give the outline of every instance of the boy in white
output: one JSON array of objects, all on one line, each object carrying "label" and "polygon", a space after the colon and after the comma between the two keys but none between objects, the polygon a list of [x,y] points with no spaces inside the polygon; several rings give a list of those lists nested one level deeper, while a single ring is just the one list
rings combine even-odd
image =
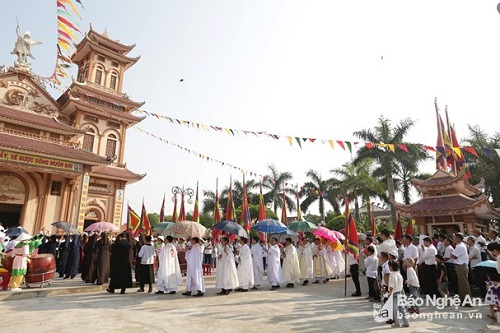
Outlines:
[{"label": "boy in white", "polygon": [[[414,268],[415,264],[414,259],[410,258],[405,258],[403,262],[404,267],[406,271],[407,277],[406,282],[409,288],[410,292],[410,297],[414,299],[414,304],[418,304],[415,302],[419,297],[419,292],[420,284],[416,273]],[[413,306],[409,308],[409,313],[415,313],[420,314],[418,305]]]},{"label": "boy in white", "polygon": [[369,246],[366,250],[368,257],[364,259],[364,262],[368,284],[369,294],[368,299],[371,301],[380,301],[380,296],[378,292],[378,288],[376,288],[377,279],[378,259],[375,255],[375,250],[373,246]]},{"label": "boy in white", "polygon": [[392,297],[393,305],[393,312],[394,324],[391,326],[395,328],[400,328],[400,319],[403,318],[403,327],[409,327],[408,318],[406,312],[405,307],[400,305],[398,298],[402,294],[403,286],[403,278],[399,271],[400,268],[398,262],[394,260],[390,260],[388,264],[390,270],[388,286],[389,290],[389,298]]}]

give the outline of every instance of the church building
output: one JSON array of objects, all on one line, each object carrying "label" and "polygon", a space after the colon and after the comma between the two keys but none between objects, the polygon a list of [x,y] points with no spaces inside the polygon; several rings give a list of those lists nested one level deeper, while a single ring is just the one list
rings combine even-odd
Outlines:
[{"label": "church building", "polygon": [[14,65],[0,72],[0,222],[4,227],[21,226],[33,235],[44,229],[54,233],[52,223],[58,221],[70,221],[80,232],[93,222],[104,221],[111,222],[118,226],[122,224],[123,201],[126,185],[141,180],[144,176],[128,170],[124,158],[127,129],[144,119],[131,114],[144,104],[133,101],[122,91],[125,71],[140,59],[128,56],[134,45],[125,45],[95,31],[91,28],[79,44],[71,58],[72,62],[78,66],[78,73],[68,89],[56,100],[47,91],[44,85],[26,66],[16,61]]}]

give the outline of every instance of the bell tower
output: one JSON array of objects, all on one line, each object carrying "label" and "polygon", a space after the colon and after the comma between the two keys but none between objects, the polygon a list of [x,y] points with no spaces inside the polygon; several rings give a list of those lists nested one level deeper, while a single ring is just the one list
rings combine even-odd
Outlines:
[{"label": "bell tower", "polygon": [[113,221],[116,225],[120,225],[123,205],[123,197],[126,185],[141,180],[144,176],[135,173],[127,169],[124,157],[127,129],[145,119],[131,114],[144,104],[144,102],[135,102],[123,91],[124,73],[138,61],[140,57],[129,57],[128,53],[136,46],[123,44],[108,37],[106,32],[101,34],[93,30],[92,25],[83,39],[76,47],[76,51],[71,57],[72,62],[78,65],[78,74],[68,90],[57,100],[60,105],[60,114],[68,118],[70,125],[86,132],[77,140],[82,149],[107,158],[112,164],[105,167],[89,170],[87,186],[88,190],[88,195],[80,200],[80,214],[78,218],[78,226],[80,230],[96,220]]}]

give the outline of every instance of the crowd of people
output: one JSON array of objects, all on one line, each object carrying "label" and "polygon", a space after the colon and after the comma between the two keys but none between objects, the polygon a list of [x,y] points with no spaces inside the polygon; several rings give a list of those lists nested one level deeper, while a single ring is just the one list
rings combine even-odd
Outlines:
[{"label": "crowd of people", "polygon": [[[366,299],[374,302],[383,301],[385,297],[395,297],[398,292],[408,294],[412,298],[416,299],[427,295],[431,297],[440,297],[449,300],[454,296],[459,296],[461,306],[472,307],[474,303],[471,290],[475,287],[479,298],[490,307],[489,318],[496,320],[496,309],[500,304],[500,296],[496,290],[500,283],[500,239],[496,230],[490,230],[487,235],[483,235],[480,229],[474,229],[470,236],[465,236],[459,232],[452,235],[439,234],[433,237],[424,236],[416,237],[404,234],[400,240],[393,239],[388,231],[383,229],[377,237],[366,237],[360,261],[353,261],[355,266],[362,265],[367,278],[368,292]],[[419,302],[411,302],[412,306],[407,309],[396,307],[396,301],[394,298],[394,311],[400,313],[399,317],[407,318],[406,311],[419,314],[420,310],[418,306]],[[351,296],[362,296],[357,277],[353,276],[356,292]],[[495,268],[479,264],[487,260],[497,261]],[[400,274],[402,283],[394,282]],[[391,320],[387,322],[398,326],[399,323]],[[402,325],[408,325],[407,321]]]},{"label": "crowd of people", "polygon": [[[194,237],[188,240],[159,236],[155,237],[142,235],[134,239],[129,232],[124,232],[112,239],[107,233],[49,236],[39,235],[28,238],[22,234],[10,240],[0,233],[0,252],[13,254],[14,260],[9,286],[11,290],[19,290],[26,271],[26,263],[30,256],[50,252],[56,259],[56,271],[60,278],[73,279],[79,272],[86,283],[100,285],[108,283],[107,291],[113,293],[118,289],[123,295],[127,288],[133,288],[133,271],[139,287],[137,291],[152,293],[156,283],[156,294],[176,294],[183,281],[182,276],[186,275],[185,289],[181,295],[199,297],[205,295],[204,266],[216,269],[216,287],[219,295],[229,295],[232,291],[243,292],[260,288],[266,275],[272,292],[282,287],[294,288],[298,282],[303,285],[325,283],[342,275],[351,277],[355,289],[351,297],[363,296],[359,274],[365,274],[367,283],[367,300],[374,302],[384,301],[391,297],[395,300],[399,294],[407,294],[415,299],[427,295],[434,297],[450,297],[456,295],[460,298],[462,306],[471,306],[471,287],[477,287],[482,300],[491,307],[489,317],[494,318],[500,299],[497,290],[500,285],[500,265],[495,269],[484,269],[480,262],[500,258],[500,238],[494,229],[485,236],[476,228],[467,238],[462,234],[413,237],[405,234],[400,240],[393,239],[388,230],[383,230],[375,237],[367,236],[358,256],[353,252],[345,253],[343,247],[319,238],[303,238],[296,244],[288,237],[281,243],[274,237],[263,243],[259,237],[253,237],[250,241],[245,237],[233,238],[223,237],[215,243]],[[401,307],[394,301],[394,320],[387,323],[399,326],[398,318],[402,318],[404,326],[409,326],[406,313],[420,313],[418,302],[407,308]],[[182,272],[178,252],[185,252],[186,269]]]}]

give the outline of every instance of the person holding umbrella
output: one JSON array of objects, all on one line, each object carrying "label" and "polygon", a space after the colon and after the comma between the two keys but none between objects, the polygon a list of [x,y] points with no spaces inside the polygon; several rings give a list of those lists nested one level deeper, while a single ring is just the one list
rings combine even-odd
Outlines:
[{"label": "person holding umbrella", "polygon": [[11,277],[8,286],[8,290],[13,291],[21,291],[21,285],[25,276],[27,272],[28,259],[30,258],[29,249],[29,241],[32,237],[28,234],[22,233],[16,238],[17,244],[11,252],[11,256],[14,257],[12,267]]}]

